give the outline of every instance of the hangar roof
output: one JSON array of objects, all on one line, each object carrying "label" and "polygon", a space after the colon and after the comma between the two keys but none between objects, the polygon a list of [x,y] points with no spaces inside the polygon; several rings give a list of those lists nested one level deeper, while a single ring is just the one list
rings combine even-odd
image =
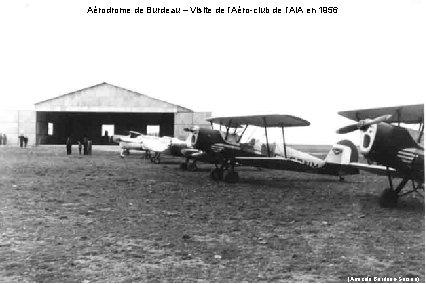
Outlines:
[{"label": "hangar roof", "polygon": [[127,89],[104,82],[99,84],[69,93],[50,99],[39,102],[35,104],[36,111],[80,112],[124,112],[147,113],[166,113],[189,112],[193,112],[192,110],[138,93]]}]

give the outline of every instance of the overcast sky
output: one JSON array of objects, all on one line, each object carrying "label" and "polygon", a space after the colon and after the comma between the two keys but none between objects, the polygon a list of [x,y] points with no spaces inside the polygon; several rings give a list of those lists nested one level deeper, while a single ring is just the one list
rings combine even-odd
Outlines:
[{"label": "overcast sky", "polygon": [[[426,2],[421,0],[268,1],[235,1],[171,1],[35,1],[2,0],[0,4],[0,24],[1,42],[0,47],[1,109],[32,109],[34,103],[103,82],[113,84],[198,111],[211,111],[214,116],[269,113],[292,114],[310,121],[312,126],[288,132],[287,141],[296,143],[315,144],[330,144],[339,139],[348,137],[358,142],[358,135],[338,136],[333,132],[350,121],[337,116],[340,110],[407,104],[424,103],[426,89]],[[134,14],[134,8],[160,7],[188,9],[197,5],[214,9],[218,7],[241,6],[246,8],[300,6],[304,9],[323,6],[338,6],[338,14],[303,14],[163,14]],[[89,7],[131,8],[133,14],[86,14]]]}]

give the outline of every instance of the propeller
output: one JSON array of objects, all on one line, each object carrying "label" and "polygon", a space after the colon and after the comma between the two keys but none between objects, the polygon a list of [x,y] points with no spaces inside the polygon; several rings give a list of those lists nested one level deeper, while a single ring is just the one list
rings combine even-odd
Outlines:
[{"label": "propeller", "polygon": [[187,127],[183,129],[185,132],[191,132],[193,133],[198,131],[199,129],[199,127],[197,126],[193,126],[189,128]]},{"label": "propeller", "polygon": [[389,114],[386,115],[380,116],[373,119],[367,119],[361,120],[357,123],[349,125],[343,127],[338,129],[337,132],[339,134],[344,134],[352,132],[356,130],[361,129],[363,130],[368,128],[369,126],[383,122],[387,121],[393,116]]}]

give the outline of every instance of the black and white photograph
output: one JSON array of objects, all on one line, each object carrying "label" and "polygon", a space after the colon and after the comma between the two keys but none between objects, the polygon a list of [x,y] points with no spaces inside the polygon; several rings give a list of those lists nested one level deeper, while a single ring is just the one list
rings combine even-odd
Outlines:
[{"label": "black and white photograph", "polygon": [[422,0],[162,0],[64,0],[5,0],[0,2],[0,283],[392,283],[425,283],[424,108],[426,89],[426,1]]}]

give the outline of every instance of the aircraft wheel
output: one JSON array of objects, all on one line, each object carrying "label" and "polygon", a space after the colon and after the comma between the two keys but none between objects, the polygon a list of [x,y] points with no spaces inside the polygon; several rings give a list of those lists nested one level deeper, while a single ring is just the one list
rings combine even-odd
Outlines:
[{"label": "aircraft wheel", "polygon": [[198,169],[196,164],[194,163],[190,163],[187,167],[188,170],[193,172],[196,171],[198,170],[196,169]]},{"label": "aircraft wheel", "polygon": [[126,149],[124,153],[126,154],[124,155],[130,155],[130,153],[129,149]]},{"label": "aircraft wheel", "polygon": [[229,170],[227,170],[224,175],[224,178],[223,178],[225,182],[232,183],[236,183],[239,179],[239,177],[238,172],[233,171]]},{"label": "aircraft wheel", "polygon": [[185,170],[189,169],[188,168],[188,164],[184,162],[185,163],[181,163],[180,165],[180,169]]},{"label": "aircraft wheel", "polygon": [[223,170],[219,168],[215,168],[211,171],[210,175],[213,180],[221,180],[223,177]]},{"label": "aircraft wheel", "polygon": [[379,201],[381,206],[387,208],[392,208],[397,206],[398,194],[393,190],[389,188],[386,188],[382,193]]}]

